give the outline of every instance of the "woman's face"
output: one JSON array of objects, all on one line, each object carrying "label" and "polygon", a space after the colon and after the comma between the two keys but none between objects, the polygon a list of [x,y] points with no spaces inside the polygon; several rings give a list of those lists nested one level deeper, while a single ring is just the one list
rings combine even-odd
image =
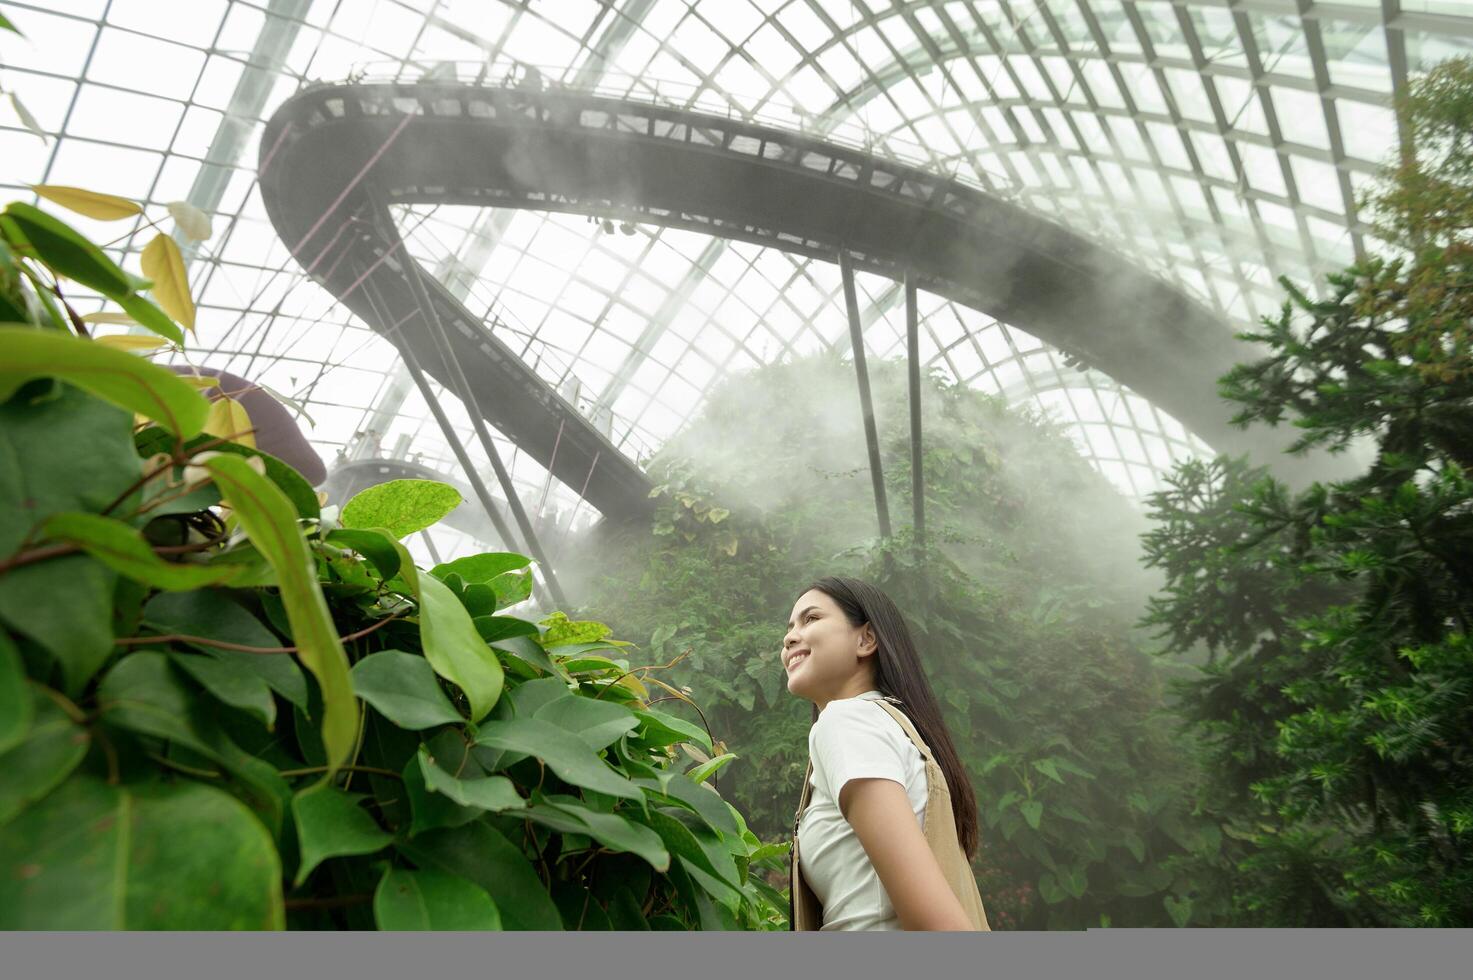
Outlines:
[{"label": "woman's face", "polygon": [[829,700],[857,695],[870,688],[868,665],[875,648],[873,629],[867,624],[857,628],[851,625],[836,602],[824,592],[814,589],[803,594],[794,605],[783,642],[781,662],[787,678],[787,687],[792,694],[813,701],[822,708]]}]

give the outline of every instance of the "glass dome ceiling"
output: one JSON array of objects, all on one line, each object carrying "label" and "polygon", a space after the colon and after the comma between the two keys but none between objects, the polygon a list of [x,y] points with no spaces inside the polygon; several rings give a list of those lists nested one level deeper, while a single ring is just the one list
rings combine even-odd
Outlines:
[{"label": "glass dome ceiling", "polygon": [[[1473,48],[1473,0],[517,0],[3,0],[0,9],[26,36],[0,35],[0,86],[17,100],[0,106],[0,181],[11,196],[30,199],[29,183],[75,184],[156,204],[185,199],[214,216],[213,238],[185,255],[200,314],[187,360],[244,375],[296,400],[301,424],[330,469],[339,458],[401,457],[455,477],[457,463],[393,347],[303,274],[268,221],[254,176],[263,121],[302,85],[350,79],[499,78],[519,63],[536,65],[549,82],[721,113],[814,134],[920,164],[1004,197],[1110,247],[1217,312],[1230,330],[1278,308],[1281,274],[1309,284],[1377,245],[1356,209],[1356,196],[1397,144],[1391,98],[1410,75]],[[705,389],[725,375],[793,355],[849,346],[838,265],[686,231],[528,211],[414,205],[393,212],[412,254],[630,457],[644,461],[700,407]],[[1096,466],[1128,495],[1147,494],[1174,460],[1208,447],[1144,399],[1009,325],[922,291],[919,302],[922,361],[951,378],[1052,413]],[[566,534],[598,514],[516,446],[492,432],[525,506],[540,517],[553,565]],[[869,357],[904,356],[904,293],[894,281],[860,273],[857,283]],[[154,229],[67,216],[132,269]],[[442,400],[474,461],[486,464],[461,404],[448,392]],[[432,545],[446,558],[474,545],[461,533],[438,528]]]}]

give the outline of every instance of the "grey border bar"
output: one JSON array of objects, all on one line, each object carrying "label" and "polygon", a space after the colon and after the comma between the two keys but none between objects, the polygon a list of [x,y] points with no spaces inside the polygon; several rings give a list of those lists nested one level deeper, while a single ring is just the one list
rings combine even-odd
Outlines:
[{"label": "grey border bar", "polygon": [[1415,977],[1419,980],[1465,980],[1473,953],[1473,929],[1423,930],[1095,930],[1077,932],[960,934],[626,933],[277,933],[273,934],[101,933],[0,933],[0,974],[10,980],[88,977],[235,980],[283,977],[431,979],[436,977],[685,978],[748,980],[763,976],[905,977],[1100,978],[1221,980],[1347,980]]}]

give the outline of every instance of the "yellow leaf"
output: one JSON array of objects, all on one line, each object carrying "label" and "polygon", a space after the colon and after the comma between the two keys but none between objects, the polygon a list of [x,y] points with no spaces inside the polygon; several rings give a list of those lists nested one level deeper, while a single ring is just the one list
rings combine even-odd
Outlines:
[{"label": "yellow leaf", "polygon": [[156,350],[169,346],[168,341],[157,336],[132,334],[120,334],[93,338],[95,342],[115,349],[134,352],[143,352]]},{"label": "yellow leaf", "polygon": [[160,233],[144,249],[141,259],[144,274],[154,282],[153,294],[165,311],[178,323],[193,331],[195,323],[195,306],[190,294],[185,267],[177,245],[170,236]]},{"label": "yellow leaf", "polygon": [[142,209],[138,204],[128,199],[65,185],[32,185],[32,189],[41,197],[88,217],[105,221],[117,220],[142,214]]},{"label": "yellow leaf", "polygon": [[185,201],[176,201],[168,204],[167,208],[181,231],[193,241],[201,242],[210,238],[213,233],[210,218],[200,209]]},{"label": "yellow leaf", "polygon": [[251,432],[252,424],[244,407],[237,401],[226,396],[213,401],[204,427],[206,433],[255,448],[255,440]]},{"label": "yellow leaf", "polygon": [[197,390],[200,390],[217,387],[220,379],[209,376],[181,375],[181,380]]},{"label": "yellow leaf", "polygon": [[648,689],[639,680],[631,674],[626,674],[616,682],[616,686],[624,687],[645,700],[649,697]]},{"label": "yellow leaf", "polygon": [[94,312],[86,314],[81,317],[82,321],[86,323],[133,326],[138,324],[132,317],[125,313],[113,312]]}]

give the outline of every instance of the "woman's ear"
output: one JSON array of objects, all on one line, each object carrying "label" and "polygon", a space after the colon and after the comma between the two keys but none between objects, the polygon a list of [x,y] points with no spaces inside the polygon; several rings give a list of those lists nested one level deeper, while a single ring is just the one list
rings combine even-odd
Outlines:
[{"label": "woman's ear", "polygon": [[858,655],[862,657],[872,655],[877,651],[877,641],[871,624],[867,623],[860,628]]}]

